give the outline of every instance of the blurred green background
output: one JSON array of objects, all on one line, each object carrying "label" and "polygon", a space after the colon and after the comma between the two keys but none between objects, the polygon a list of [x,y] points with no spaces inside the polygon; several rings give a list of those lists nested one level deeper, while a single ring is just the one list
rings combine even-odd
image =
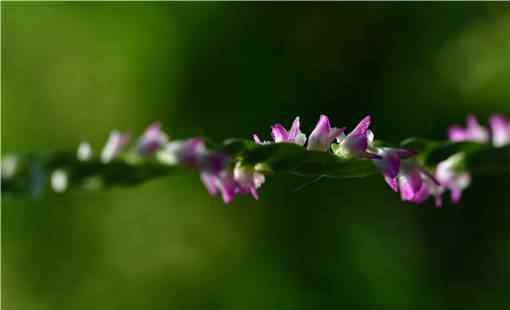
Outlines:
[{"label": "blurred green background", "polygon": [[[450,122],[461,123],[470,112],[485,118],[493,112],[510,114],[510,6],[506,4],[447,4],[333,3],[329,4],[215,3],[2,3],[2,153],[73,149],[83,140],[89,140],[97,152],[113,128],[139,133],[151,122],[159,119],[172,139],[200,135],[219,140],[229,137],[250,137],[253,132],[269,137],[269,126],[278,120],[287,125],[299,114],[306,132],[312,129],[321,112],[330,116],[334,124],[352,127],[363,115],[372,114],[376,137],[395,142],[409,136],[443,139]],[[435,210],[431,203],[420,207],[400,202],[379,177],[356,180],[326,180],[295,190],[307,181],[285,176],[271,177],[262,188],[260,202],[244,197],[225,208],[219,198],[210,199],[196,174],[187,171],[133,188],[46,195],[38,200],[2,200],[2,305],[6,309],[379,309],[508,309],[510,305],[510,199],[508,178],[477,178],[466,193],[462,205]]]}]

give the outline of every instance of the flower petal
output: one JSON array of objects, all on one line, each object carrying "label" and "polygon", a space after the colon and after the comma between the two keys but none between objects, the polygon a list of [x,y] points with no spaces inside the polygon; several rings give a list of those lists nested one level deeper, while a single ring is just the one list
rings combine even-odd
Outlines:
[{"label": "flower petal", "polygon": [[442,206],[442,197],[440,192],[434,194],[435,202],[435,207],[437,208],[441,208]]},{"label": "flower petal", "polygon": [[329,144],[330,144],[337,139],[343,134],[346,129],[345,127],[339,128],[333,127],[333,129],[332,127],[328,136]]},{"label": "flower petal", "polygon": [[238,188],[237,184],[236,183],[233,178],[229,175],[222,175],[219,180],[219,186],[222,196],[223,199],[226,204],[230,203],[233,199]]},{"label": "flower petal", "polygon": [[455,186],[450,188],[451,194],[451,199],[452,203],[457,204],[460,202],[462,194],[462,190],[459,188]]},{"label": "flower petal", "polygon": [[137,152],[141,155],[148,156],[153,154],[165,144],[169,141],[167,137],[161,130],[161,126],[159,122],[155,122],[148,127],[140,138],[136,147]]},{"label": "flower petal", "polygon": [[371,117],[372,116],[368,115],[361,120],[350,134],[353,135],[361,135],[366,137],[367,136],[367,132],[371,123]]},{"label": "flower petal", "polygon": [[115,130],[113,130],[110,135],[101,153],[101,160],[103,163],[107,163],[114,159],[122,150],[129,141],[129,134],[125,133],[121,133]]},{"label": "flower petal", "polygon": [[299,116],[294,119],[294,120],[288,134],[288,139],[291,140],[295,140],[297,136],[301,133],[300,130],[300,120]]},{"label": "flower petal", "polygon": [[477,120],[475,116],[471,115],[467,117],[467,128],[468,140],[471,141],[477,142],[484,143],[488,142],[489,138],[489,134],[488,130],[480,125]]},{"label": "flower petal", "polygon": [[398,155],[394,153],[390,152],[386,155],[383,155],[382,159],[374,159],[373,161],[376,166],[382,171],[384,175],[390,178],[395,178],[398,174],[400,166],[400,159]]},{"label": "flower petal", "polygon": [[289,139],[289,135],[286,129],[280,124],[276,124],[271,127],[271,134],[273,138],[274,142],[278,143],[279,142],[288,142]]},{"label": "flower petal", "polygon": [[411,201],[414,199],[415,193],[415,192],[408,179],[404,178],[399,178],[399,187],[401,194],[401,199],[404,201]]},{"label": "flower petal", "polygon": [[384,179],[386,182],[390,187],[393,191],[397,192],[399,191],[397,182],[397,178],[391,178],[385,175],[384,178]]},{"label": "flower petal", "polygon": [[417,192],[422,188],[423,182],[419,170],[414,170],[408,171],[399,177],[399,184],[403,200],[409,200],[409,201],[413,200]]},{"label": "flower petal", "polygon": [[490,125],[492,132],[493,145],[496,147],[501,147],[510,144],[510,120],[501,115],[493,115],[490,119]]},{"label": "flower petal", "polygon": [[424,202],[430,195],[430,190],[426,183],[422,183],[422,185],[421,187],[414,195],[412,202],[419,204]]},{"label": "flower petal", "polygon": [[366,153],[369,143],[369,128],[371,120],[371,116],[367,116],[361,120],[352,132],[349,133],[345,138],[340,141],[340,146],[337,150],[336,155],[347,158],[358,157],[366,157]]},{"label": "flower petal", "polygon": [[259,138],[257,134],[253,134],[252,136],[256,144],[262,145],[263,143],[260,138]]},{"label": "flower petal", "polygon": [[461,127],[456,125],[452,126],[451,126],[448,131],[449,140],[450,140],[453,142],[458,142],[466,140],[466,134],[465,130]]},{"label": "flower petal", "polygon": [[329,120],[327,116],[321,115],[314,129],[310,135],[308,139],[308,143],[307,150],[314,150],[327,151],[330,147],[332,142],[342,134],[345,128],[331,128]]},{"label": "flower petal", "polygon": [[203,183],[207,190],[209,194],[213,196],[218,194],[218,190],[216,187],[216,176],[212,175],[208,173],[201,173],[200,175],[202,183]]}]

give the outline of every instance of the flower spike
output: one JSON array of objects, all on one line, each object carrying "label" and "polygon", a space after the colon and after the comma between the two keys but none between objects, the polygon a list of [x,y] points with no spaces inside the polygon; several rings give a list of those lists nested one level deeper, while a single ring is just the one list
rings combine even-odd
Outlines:
[{"label": "flower spike", "polygon": [[[466,126],[451,126],[448,132],[450,142],[432,141],[416,139],[402,145],[416,145],[419,154],[411,150],[384,146],[382,141],[374,142],[374,133],[370,130],[371,116],[364,117],[349,134],[344,134],[345,128],[332,128],[328,116],[322,115],[308,138],[300,131],[300,117],[295,117],[288,131],[283,125],[278,123],[271,126],[272,142],[263,141],[254,133],[253,138],[257,144],[287,143],[303,146],[307,143],[306,148],[284,145],[274,145],[270,147],[259,147],[245,141],[227,140],[221,144],[207,143],[200,137],[168,142],[168,136],[163,133],[159,122],[152,123],[140,137],[134,147],[121,154],[129,142],[129,135],[113,130],[97,159],[88,142],[82,142],[76,152],[58,152],[48,155],[5,155],[0,160],[2,193],[13,194],[23,193],[37,196],[44,188],[52,188],[54,192],[60,193],[76,187],[96,188],[106,185],[133,184],[167,174],[171,169],[163,165],[188,167],[198,172],[202,182],[210,195],[220,196],[227,205],[238,195],[246,195],[259,199],[259,189],[269,173],[287,172],[294,175],[340,177],[350,178],[372,175],[375,167],[380,171],[389,187],[400,195],[402,201],[419,204],[433,197],[437,208],[442,207],[442,194],[449,190],[452,203],[458,203],[465,189],[470,185],[472,176],[468,168],[486,172],[506,173],[508,162],[506,152],[510,142],[510,120],[504,116],[495,114],[489,119],[490,131],[481,125],[474,116],[467,116]],[[478,143],[454,143],[461,141],[470,141]],[[482,161],[491,161],[486,167]],[[110,164],[117,157],[121,157]]]}]

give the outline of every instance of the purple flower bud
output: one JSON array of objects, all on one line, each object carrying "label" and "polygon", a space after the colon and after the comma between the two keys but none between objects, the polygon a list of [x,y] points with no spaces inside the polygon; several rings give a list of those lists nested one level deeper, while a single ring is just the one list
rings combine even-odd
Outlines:
[{"label": "purple flower bud", "polygon": [[456,125],[450,127],[448,132],[449,138],[452,142],[470,141],[474,142],[485,143],[489,141],[489,133],[487,129],[479,124],[475,116],[468,116],[466,122],[468,127],[464,128]]},{"label": "purple flower bud", "polygon": [[458,153],[441,162],[437,166],[435,175],[440,184],[446,189],[449,189],[451,192],[451,199],[454,204],[460,202],[461,195],[463,190],[469,186],[471,182],[471,177],[469,172],[463,168],[463,163],[465,156],[463,153]]},{"label": "purple flower bud", "polygon": [[129,134],[125,133],[121,133],[115,130],[113,130],[110,135],[101,153],[101,157],[100,158],[103,163],[107,163],[114,159],[122,150],[129,141]]},{"label": "purple flower bud", "polygon": [[490,119],[490,126],[492,130],[492,135],[493,145],[496,147],[501,147],[510,144],[510,120],[505,117],[501,115],[493,115]]},{"label": "purple flower bud", "polygon": [[324,115],[321,115],[319,120],[310,135],[308,141],[307,149],[310,150],[328,151],[331,146],[331,143],[342,134],[345,130],[345,128],[332,128],[329,121],[328,117]]},{"label": "purple flower bud", "polygon": [[[299,117],[296,117],[293,122],[291,127],[289,131],[286,130],[284,126],[278,123],[271,126],[271,133],[274,143],[292,143],[300,145],[304,145],[306,141],[306,137],[300,130],[300,121]],[[267,141],[263,141],[254,133],[253,138],[257,144],[268,144],[271,143]]]},{"label": "purple flower bud", "polygon": [[338,146],[334,146],[334,153],[338,156],[345,158],[349,158],[370,157],[370,155],[366,152],[370,142],[369,139],[373,139],[373,133],[369,132],[369,128],[371,121],[371,116],[367,116],[362,119],[352,132],[350,132],[347,136],[343,135],[337,138]]},{"label": "purple flower bud", "polygon": [[137,152],[143,156],[148,156],[152,155],[164,145],[167,143],[168,139],[167,135],[160,130],[161,126],[159,122],[155,122],[149,126],[140,138],[136,147]]},{"label": "purple flower bud", "polygon": [[77,156],[78,160],[83,161],[87,161],[91,159],[92,155],[92,149],[91,145],[87,142],[81,142],[79,146],[77,152]]}]

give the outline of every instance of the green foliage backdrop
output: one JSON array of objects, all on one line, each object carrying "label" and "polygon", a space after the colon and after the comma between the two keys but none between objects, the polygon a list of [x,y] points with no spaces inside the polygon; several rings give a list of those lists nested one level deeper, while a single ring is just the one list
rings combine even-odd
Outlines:
[{"label": "green foliage backdrop", "polygon": [[[485,118],[495,111],[510,115],[510,38],[510,6],[503,4],[317,4],[93,3],[2,3],[2,153],[73,149],[85,139],[98,151],[112,128],[138,133],[152,120],[160,120],[172,139],[200,135],[219,141],[226,137],[249,138],[253,132],[269,134],[269,125],[277,121],[288,123],[299,114],[308,133],[321,112],[329,115],[336,124],[352,127],[361,116],[371,113],[376,134],[395,144],[411,135],[444,140],[449,123],[461,123],[468,112]],[[505,177],[483,176],[475,180],[460,205],[441,208],[403,204],[385,185],[381,177],[313,182],[309,179],[275,174],[262,189],[259,203],[243,198],[225,208],[219,199],[211,199],[194,173],[183,170],[171,178],[161,178],[136,187],[94,192],[84,191],[48,195],[39,200],[2,200],[2,305],[7,309],[309,309],[352,308],[375,309],[506,309],[510,304],[507,289],[510,282],[510,211],[509,180]]]}]

